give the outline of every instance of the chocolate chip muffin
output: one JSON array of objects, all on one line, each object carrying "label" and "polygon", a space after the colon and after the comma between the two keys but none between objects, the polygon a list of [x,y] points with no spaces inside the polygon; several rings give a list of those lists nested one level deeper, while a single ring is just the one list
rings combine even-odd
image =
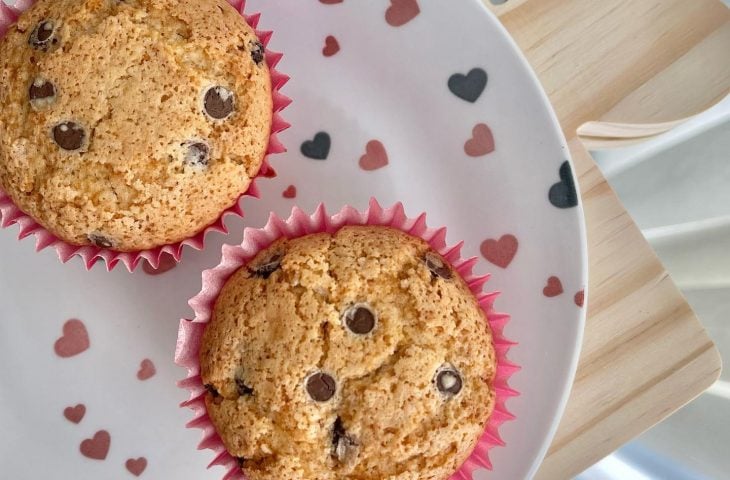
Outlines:
[{"label": "chocolate chip muffin", "polygon": [[137,251],[180,241],[204,229],[245,192],[261,167],[267,147],[272,120],[271,82],[262,44],[240,14],[224,0],[38,0],[0,40],[0,185],[20,208],[61,239],[76,245],[94,245],[119,251]]},{"label": "chocolate chip muffin", "polygon": [[245,475],[252,480],[351,479],[442,480],[454,473],[473,450],[494,407],[495,393],[492,384],[497,366],[488,322],[467,285],[446,261],[421,240],[386,227],[344,227],[335,234],[316,234],[292,240],[280,240],[259,254],[228,280],[215,303],[212,320],[206,328],[199,353],[208,414],[230,454],[238,458]]}]

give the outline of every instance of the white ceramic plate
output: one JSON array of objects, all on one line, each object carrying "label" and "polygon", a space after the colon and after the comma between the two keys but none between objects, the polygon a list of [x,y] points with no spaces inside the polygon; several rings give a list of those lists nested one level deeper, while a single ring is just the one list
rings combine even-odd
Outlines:
[{"label": "white ceramic plate", "polygon": [[[493,473],[479,472],[474,478],[523,479],[534,474],[556,428],[572,382],[580,345],[584,315],[575,295],[587,285],[586,251],[581,206],[575,204],[570,170],[566,165],[567,149],[554,116],[533,74],[497,20],[476,0],[453,2],[419,0],[419,13],[412,18],[414,0],[391,0],[352,1],[327,5],[316,0],[250,0],[248,10],[263,12],[261,27],[277,31],[270,46],[286,53],[280,69],[294,77],[283,91],[295,100],[284,115],[294,126],[281,137],[291,152],[272,158],[280,177],[261,182],[263,200],[245,199],[246,219],[229,221],[231,236],[211,235],[205,252],[185,251],[182,265],[160,276],[118,270],[108,274],[100,265],[88,274],[77,259],[64,267],[49,250],[35,255],[32,240],[16,242],[13,230],[0,231],[0,427],[0,478],[133,478],[124,464],[148,479],[219,479],[220,469],[205,470],[211,453],[195,451],[200,431],[183,428],[191,413],[176,406],[186,395],[174,385],[184,373],[172,364],[178,319],[191,313],[185,302],[199,290],[201,270],[219,263],[220,244],[240,242],[243,225],[263,226],[270,210],[286,216],[295,203],[309,212],[322,200],[335,212],[345,203],[364,209],[373,195],[385,206],[401,200],[410,216],[426,210],[430,226],[447,225],[449,242],[465,240],[465,255],[480,256],[475,272],[493,272],[488,288],[504,292],[495,305],[513,316],[506,335],[519,343],[509,357],[524,368],[510,382],[522,395],[507,404],[518,418],[502,427],[506,447],[492,450]],[[326,160],[309,159],[301,153],[301,145],[321,131],[329,134],[330,146]],[[61,339],[63,326],[72,318],[81,319],[89,339],[89,349],[71,356],[80,338],[71,327]],[[78,424],[64,418],[65,408],[83,404],[86,412]],[[102,456],[107,438],[103,433],[84,443],[102,429],[109,434],[110,446],[103,461],[81,455]],[[304,147],[309,154],[324,156],[324,142]],[[149,358],[157,373],[141,381],[152,370],[139,364]],[[285,198],[283,192],[292,184],[297,198]],[[76,420],[81,409],[66,412]],[[489,79],[482,91],[483,71]],[[473,72],[468,78],[451,76]]]}]

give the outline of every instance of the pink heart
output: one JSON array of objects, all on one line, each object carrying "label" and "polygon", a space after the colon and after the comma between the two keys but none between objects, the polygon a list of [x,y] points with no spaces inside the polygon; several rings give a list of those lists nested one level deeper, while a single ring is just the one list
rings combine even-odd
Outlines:
[{"label": "pink heart", "polygon": [[66,321],[63,327],[63,335],[54,343],[54,350],[57,355],[63,358],[71,357],[81,353],[89,348],[90,344],[87,330],[83,322],[77,319],[73,319]]},{"label": "pink heart", "polygon": [[382,143],[377,140],[371,140],[366,147],[366,153],[360,158],[359,165],[364,171],[373,171],[387,166],[389,163],[388,155]]},{"label": "pink heart", "polygon": [[518,241],[516,237],[510,234],[502,236],[499,240],[491,239],[485,240],[481,245],[480,249],[483,256],[490,262],[502,268],[506,268],[511,263],[515,256],[518,248]]},{"label": "pink heart", "polygon": [[152,361],[148,359],[144,359],[140,364],[140,367],[137,373],[137,378],[142,381],[146,380],[150,378],[156,374],[156,369]]},{"label": "pink heart", "polygon": [[582,291],[577,292],[574,297],[574,301],[577,306],[582,307],[584,306],[584,296],[585,298],[584,290],[580,290]]},{"label": "pink heart", "polygon": [[387,23],[392,26],[397,27],[404,25],[416,17],[421,12],[417,0],[391,0],[391,6],[387,9],[385,17]]},{"label": "pink heart", "polygon": [[135,476],[139,476],[143,473],[147,466],[147,461],[145,457],[140,457],[136,459],[129,458],[125,463],[127,470]]},{"label": "pink heart", "polygon": [[325,45],[322,52],[325,57],[330,57],[334,55],[340,51],[340,46],[338,40],[334,36],[330,35],[325,38]]},{"label": "pink heart", "polygon": [[178,263],[172,255],[165,253],[160,258],[159,264],[157,269],[152,267],[149,262],[145,261],[143,265],[143,271],[149,275],[155,276],[160,275],[169,271],[176,267]]},{"label": "pink heart", "polygon": [[563,287],[561,282],[559,278],[552,275],[548,280],[546,285],[543,290],[543,294],[547,297],[554,297],[559,295],[563,293]]},{"label": "pink heart", "polygon": [[467,141],[464,148],[466,154],[472,157],[477,157],[486,155],[495,151],[495,144],[492,132],[487,125],[482,123],[475,126],[472,132],[472,138]]},{"label": "pink heart", "polygon": [[297,194],[297,190],[295,186],[291,185],[285,189],[281,195],[285,198],[291,199],[296,198]]},{"label": "pink heart", "polygon": [[84,404],[79,404],[71,408],[70,406],[65,408],[63,413],[65,418],[73,423],[77,424],[81,422],[86,412],[86,408]]},{"label": "pink heart", "polygon": [[80,450],[81,454],[88,458],[96,460],[104,460],[108,453],[110,446],[111,439],[109,434],[106,430],[97,431],[93,438],[83,440],[80,445]]}]

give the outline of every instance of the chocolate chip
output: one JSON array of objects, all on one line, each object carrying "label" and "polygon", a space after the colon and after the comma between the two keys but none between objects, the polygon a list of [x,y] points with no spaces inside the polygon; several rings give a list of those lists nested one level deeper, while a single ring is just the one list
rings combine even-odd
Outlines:
[{"label": "chocolate chip", "polygon": [[206,384],[204,387],[212,397],[214,405],[220,405],[223,401],[224,399],[217,390],[216,388],[209,384]]},{"label": "chocolate chip", "polygon": [[236,460],[239,466],[239,468],[243,468],[244,465],[246,461],[247,460],[243,457],[236,457]]},{"label": "chocolate chip", "polygon": [[204,97],[204,111],[212,118],[218,120],[226,119],[228,117],[234,112],[234,93],[222,86],[216,86],[208,89]]},{"label": "chocolate chip", "polygon": [[257,41],[251,41],[251,55],[253,60],[257,65],[261,65],[265,58],[265,47],[261,42]]},{"label": "chocolate chip", "polygon": [[254,276],[261,277],[264,279],[268,279],[272,273],[279,269],[284,255],[285,254],[278,252],[274,253],[266,259],[251,268],[250,270]]},{"label": "chocolate chip", "polygon": [[239,396],[252,396],[254,391],[254,389],[246,385],[243,379],[236,377],[235,380],[236,385]]},{"label": "chocolate chip", "polygon": [[342,421],[338,416],[333,426],[332,439],[332,456],[340,462],[345,462],[347,458],[357,444],[354,439],[347,434]]},{"label": "chocolate chip", "polygon": [[190,141],[183,144],[185,151],[184,164],[191,166],[207,166],[209,162],[210,150],[208,145],[200,141]]},{"label": "chocolate chip", "polygon": [[46,100],[51,98],[56,95],[55,87],[52,82],[45,80],[41,78],[37,78],[31,85],[29,89],[29,98],[32,104],[37,100]]},{"label": "chocolate chip", "polygon": [[359,304],[352,307],[346,311],[344,316],[345,324],[350,331],[358,335],[365,335],[371,332],[375,328],[376,322],[376,317],[368,305]]},{"label": "chocolate chip", "polygon": [[220,396],[219,392],[217,390],[214,386],[210,384],[207,384],[203,386],[208,392],[209,393],[215,398]]},{"label": "chocolate chip", "polygon": [[306,382],[306,390],[312,399],[318,402],[325,402],[330,400],[336,393],[336,383],[333,377],[323,372],[317,372],[309,377]]},{"label": "chocolate chip", "polygon": [[343,425],[341,418],[338,416],[333,426],[333,432],[332,443],[333,447],[337,446],[341,438],[346,436],[346,432]]},{"label": "chocolate chip", "polygon": [[429,252],[424,255],[424,261],[431,272],[433,277],[440,277],[447,280],[451,279],[454,276],[450,268],[442,258],[437,254],[433,252]]},{"label": "chocolate chip", "polygon": [[463,383],[460,373],[453,366],[448,365],[441,368],[436,374],[435,381],[437,389],[443,394],[449,397],[457,395],[462,389]]},{"label": "chocolate chip", "polygon": [[96,233],[88,234],[88,240],[94,245],[100,248],[111,248],[114,246],[114,242],[108,238],[100,234]]},{"label": "chocolate chip", "polygon": [[43,20],[34,28],[29,37],[29,44],[34,48],[43,50],[47,49],[50,43],[55,43],[58,41],[53,38],[55,31],[55,23],[51,20]]},{"label": "chocolate chip", "polygon": [[69,121],[57,125],[52,129],[53,138],[60,148],[69,151],[75,151],[81,149],[84,144],[86,134],[83,128],[79,124]]}]

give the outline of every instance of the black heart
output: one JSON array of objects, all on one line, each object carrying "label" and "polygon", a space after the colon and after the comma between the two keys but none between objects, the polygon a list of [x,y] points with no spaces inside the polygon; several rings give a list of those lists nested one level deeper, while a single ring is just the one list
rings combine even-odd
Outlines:
[{"label": "black heart", "polygon": [[301,146],[301,153],[307,157],[316,160],[326,160],[329,154],[331,146],[331,139],[329,134],[325,132],[318,132],[312,140],[305,141]]},{"label": "black heart", "polygon": [[549,197],[551,204],[558,208],[565,209],[578,206],[578,196],[572,172],[568,161],[565,161],[561,166],[559,172],[561,181],[555,184],[550,188]]},{"label": "black heart", "polygon": [[453,94],[462,99],[472,103],[476,102],[487,86],[488,78],[487,72],[480,68],[474,68],[466,75],[458,73],[451,76],[448,82],[449,89]]}]

